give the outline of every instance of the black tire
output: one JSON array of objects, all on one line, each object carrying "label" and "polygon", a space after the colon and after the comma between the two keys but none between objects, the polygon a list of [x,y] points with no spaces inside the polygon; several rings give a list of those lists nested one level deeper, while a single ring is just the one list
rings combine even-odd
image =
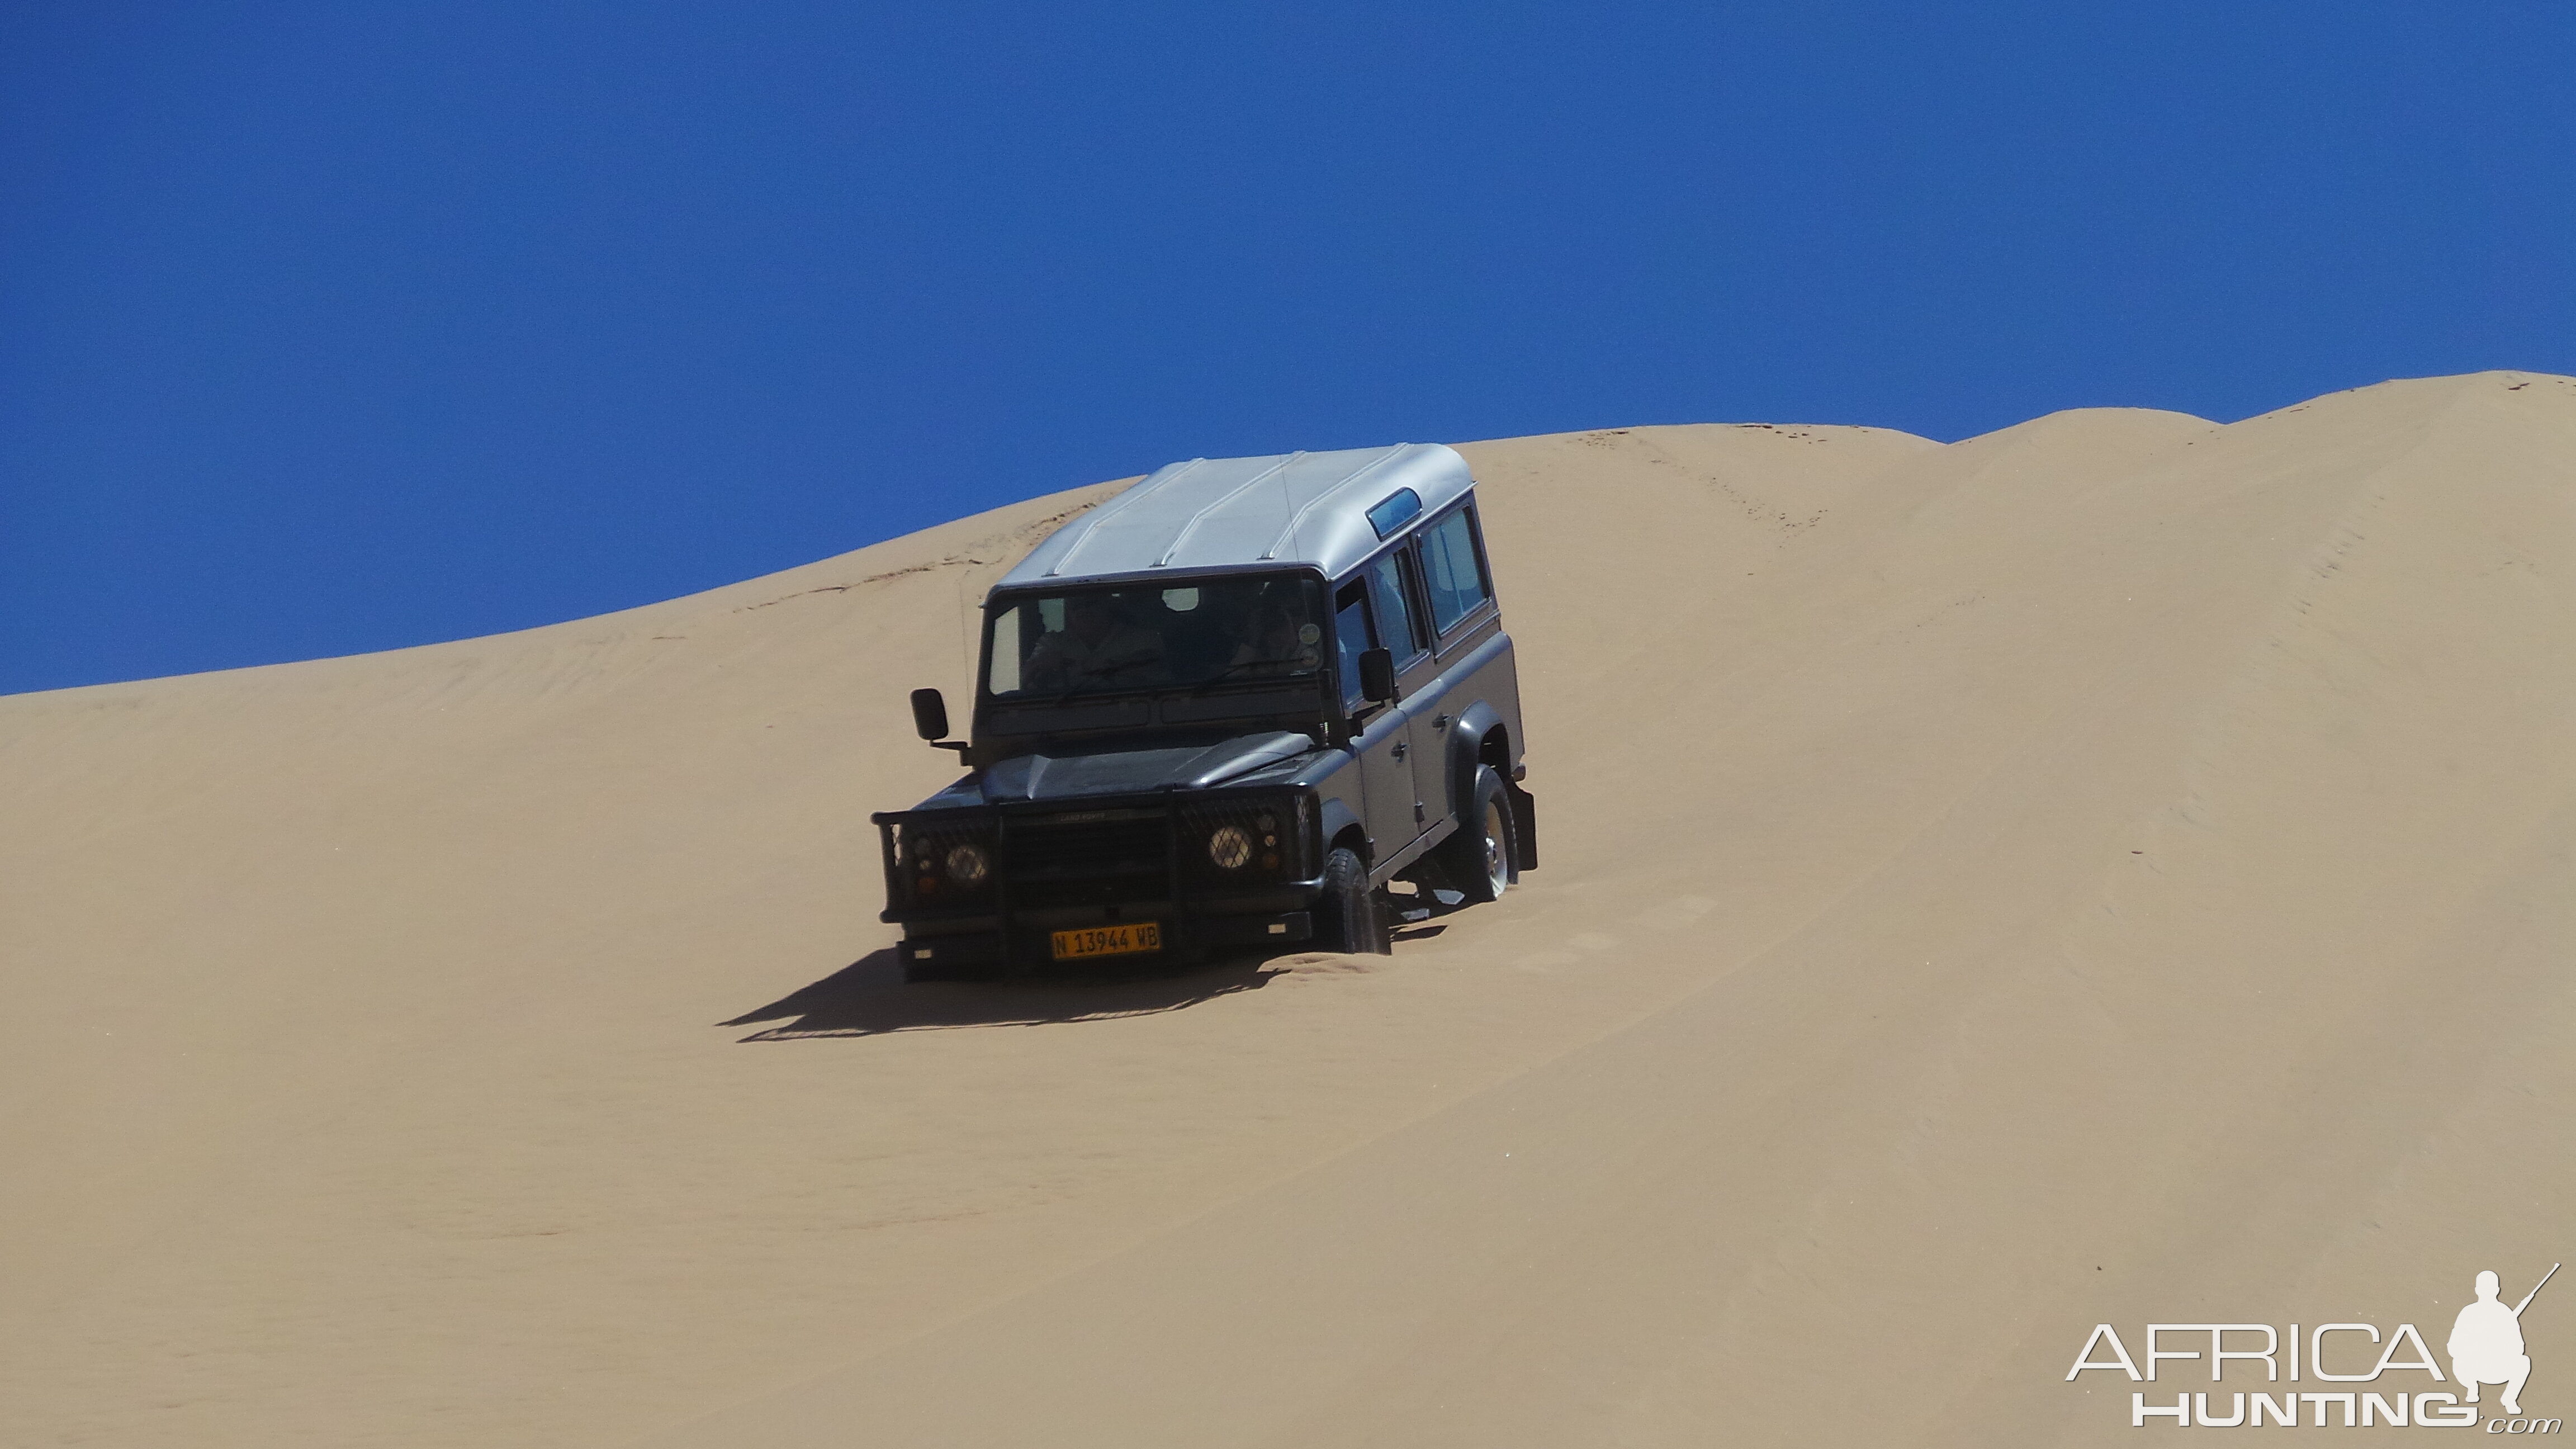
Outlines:
[{"label": "black tire", "polygon": [[1476,770],[1467,810],[1462,811],[1459,828],[1444,845],[1443,869],[1470,904],[1495,901],[1517,878],[1517,824],[1501,777],[1492,767],[1481,765]]},{"label": "black tire", "polygon": [[1328,854],[1324,875],[1324,892],[1316,907],[1315,940],[1320,949],[1351,954],[1387,954],[1391,949],[1383,917],[1368,879],[1368,872],[1356,853],[1346,848],[1335,848]]}]

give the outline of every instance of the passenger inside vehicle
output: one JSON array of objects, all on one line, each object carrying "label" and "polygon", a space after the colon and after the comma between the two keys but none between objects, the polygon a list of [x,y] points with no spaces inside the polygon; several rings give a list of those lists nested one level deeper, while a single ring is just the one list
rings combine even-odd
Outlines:
[{"label": "passenger inside vehicle", "polygon": [[994,612],[987,688],[995,697],[1022,694],[1052,696],[1314,676],[1322,664],[1318,589],[1308,579],[1232,579],[1018,597]]},{"label": "passenger inside vehicle", "polygon": [[1251,617],[1242,640],[1234,651],[1227,671],[1232,678],[1257,678],[1309,673],[1319,664],[1320,628],[1302,619],[1283,600],[1269,599],[1260,604]]}]

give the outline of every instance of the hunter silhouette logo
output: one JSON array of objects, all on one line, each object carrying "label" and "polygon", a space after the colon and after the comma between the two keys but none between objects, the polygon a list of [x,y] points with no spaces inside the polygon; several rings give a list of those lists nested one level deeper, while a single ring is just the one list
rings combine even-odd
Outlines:
[{"label": "hunter silhouette logo", "polygon": [[[2311,1427],[2469,1427],[2479,1424],[2482,1388],[2499,1385],[2502,1416],[2485,1419],[2485,1433],[2559,1433],[2559,1418],[2524,1418],[2519,1398],[2533,1371],[2521,1325],[2522,1316],[2559,1268],[2554,1263],[2517,1303],[2504,1303],[2495,1271],[2475,1274],[2475,1299],[2458,1311],[2445,1344],[2448,1376],[2414,1323],[2401,1323],[2385,1335],[2370,1323],[2289,1324],[2286,1331],[2264,1323],[2152,1323],[2145,1326],[2142,1355],[2134,1356],[2112,1324],[2097,1324],[2065,1376],[2071,1382],[2089,1370],[2116,1372],[2135,1382],[2153,1382],[2174,1361],[2205,1361],[2212,1385],[2224,1382],[2231,1360],[2244,1367],[2238,1382],[2249,1384],[2257,1364],[2261,1383],[2286,1388],[2180,1393],[2171,1404],[2150,1402],[2144,1390],[2131,1392],[2131,1426],[2161,1420],[2184,1427],[2296,1426],[2305,1418]],[[2422,1391],[2400,1388],[2409,1372],[2428,1376],[2413,1382],[2456,1386]],[[2340,1387],[2310,1391],[2287,1386],[2307,1382],[2331,1385],[2372,1384],[2376,1391]]]},{"label": "hunter silhouette logo", "polygon": [[2466,1391],[2467,1403],[2478,1403],[2481,1384],[2502,1384],[2501,1406],[2508,1414],[2520,1415],[2518,1397],[2532,1370],[2520,1326],[2519,1317],[2557,1269],[2555,1264],[2521,1301],[2508,1310],[2499,1299],[2499,1278],[2493,1271],[2481,1271],[2475,1280],[2476,1300],[2464,1307],[2456,1317],[2447,1345],[2455,1376]]}]

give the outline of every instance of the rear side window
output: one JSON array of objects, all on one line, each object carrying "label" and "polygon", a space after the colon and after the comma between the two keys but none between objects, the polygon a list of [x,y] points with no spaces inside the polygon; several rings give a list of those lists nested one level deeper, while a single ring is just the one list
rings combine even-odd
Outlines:
[{"label": "rear side window", "polygon": [[1462,508],[1424,532],[1421,543],[1430,608],[1437,632],[1445,633],[1490,596],[1477,556],[1469,512]]},{"label": "rear side window", "polygon": [[1401,665],[1423,651],[1426,643],[1415,623],[1405,584],[1408,558],[1400,551],[1381,558],[1368,569],[1373,605],[1380,628],[1380,643],[1389,648],[1397,664]]}]

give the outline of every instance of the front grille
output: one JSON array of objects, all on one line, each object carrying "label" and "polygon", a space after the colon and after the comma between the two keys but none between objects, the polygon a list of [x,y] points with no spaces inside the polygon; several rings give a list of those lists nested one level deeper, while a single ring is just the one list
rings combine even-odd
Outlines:
[{"label": "front grille", "polygon": [[1167,816],[1161,811],[1129,809],[1013,818],[1007,831],[1007,858],[1012,904],[1023,907],[1101,904],[1169,894],[1169,849]]}]

